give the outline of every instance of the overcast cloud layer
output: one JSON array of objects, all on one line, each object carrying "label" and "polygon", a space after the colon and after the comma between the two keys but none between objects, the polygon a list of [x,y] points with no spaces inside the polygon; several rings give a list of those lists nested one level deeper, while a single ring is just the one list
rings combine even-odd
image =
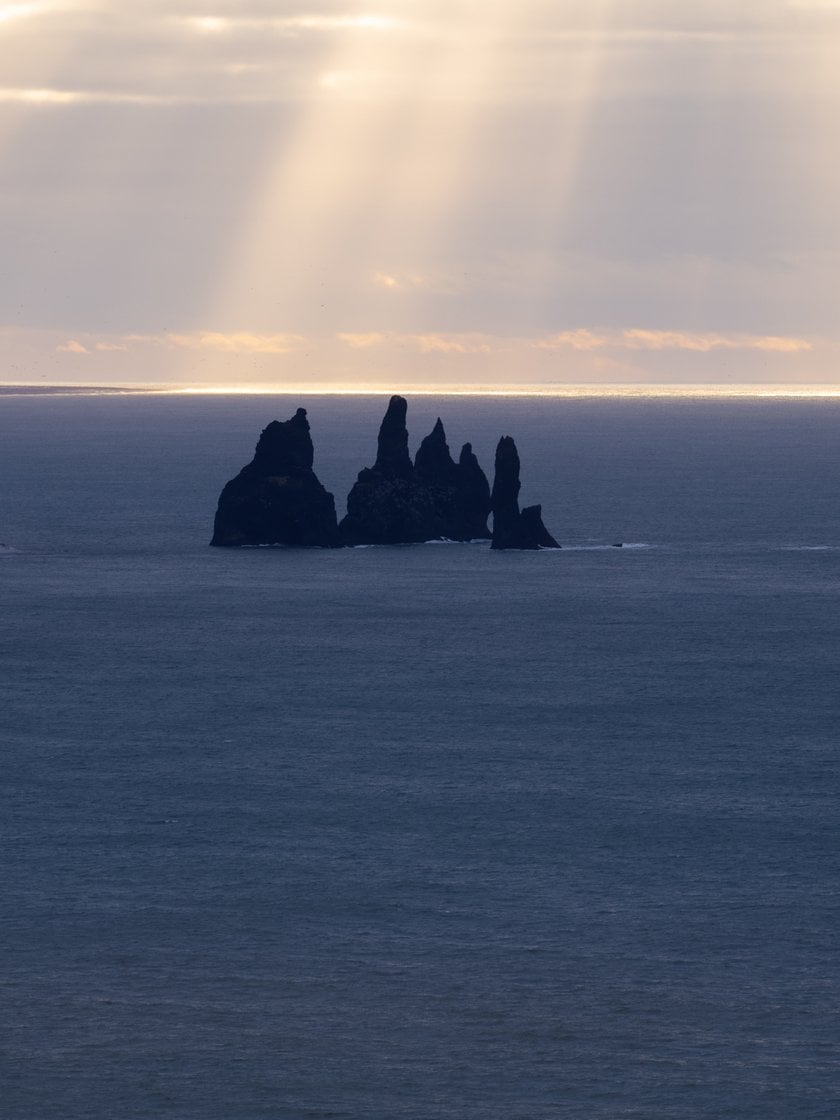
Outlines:
[{"label": "overcast cloud layer", "polygon": [[0,304],[4,382],[391,388],[556,386],[587,383],[840,384],[840,330],[834,305],[840,257],[840,164],[835,125],[840,107],[840,1],[826,0],[591,0],[586,5],[562,0],[392,0],[369,6],[332,2],[34,2],[0,3],[0,213],[4,251]]}]

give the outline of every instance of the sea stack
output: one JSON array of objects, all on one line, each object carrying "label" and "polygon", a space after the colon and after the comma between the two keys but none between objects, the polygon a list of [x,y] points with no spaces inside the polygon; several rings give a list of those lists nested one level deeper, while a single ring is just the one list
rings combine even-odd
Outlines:
[{"label": "sea stack", "polygon": [[270,423],[261,434],[253,460],[233,479],[227,483],[220,495],[211,546],[234,547],[265,545],[303,547],[341,547],[333,495],[326,491],[313,471],[314,451],[305,409],[299,408],[290,421]]},{"label": "sea stack", "polygon": [[395,479],[410,479],[414,471],[408,449],[408,435],[406,423],[407,403],[405,399],[396,395],[391,397],[389,404],[379,430],[376,461],[372,470],[383,477]]},{"label": "sea stack", "polygon": [[520,474],[520,461],[514,440],[509,435],[501,438],[496,450],[494,483],[491,498],[493,517],[493,532],[491,548],[495,550],[536,550],[542,548],[560,548],[559,544],[546,530],[541,517],[541,506],[535,505],[519,510]]},{"label": "sea stack", "polygon": [[468,442],[463,445],[459,457],[457,483],[457,505],[466,540],[489,540],[491,535],[487,527],[487,521],[491,508],[491,499],[489,482],[472,450],[472,445]]},{"label": "sea stack", "polygon": [[488,539],[487,520],[490,508],[489,485],[469,445],[464,445],[458,464],[452,460],[441,419],[437,420],[432,431],[422,442],[413,465],[408,451],[407,402],[400,396],[392,396],[379,431],[377,455],[374,466],[361,471],[348,497],[347,514],[339,528],[346,544],[401,544],[443,539],[455,540]]}]

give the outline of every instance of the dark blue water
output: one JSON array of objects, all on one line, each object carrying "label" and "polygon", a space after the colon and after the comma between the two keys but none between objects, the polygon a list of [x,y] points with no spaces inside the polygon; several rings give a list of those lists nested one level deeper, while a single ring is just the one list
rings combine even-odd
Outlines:
[{"label": "dark blue water", "polygon": [[[415,400],[409,410],[414,447],[441,410],[453,444],[471,437],[485,465],[500,433],[518,438],[526,501],[542,501],[547,525],[569,548],[557,553],[493,554],[481,544],[304,552],[207,548],[218,489],[249,458],[261,426],[299,403],[269,398],[2,398],[0,402],[0,538],[15,550],[0,555],[2,692],[2,1104],[3,1120],[620,1120],[834,1120],[840,1109],[838,1061],[838,705],[840,623],[840,404],[798,402]],[[372,453],[382,400],[309,400],[319,475],[341,498]],[[648,547],[611,549],[614,539]]]}]

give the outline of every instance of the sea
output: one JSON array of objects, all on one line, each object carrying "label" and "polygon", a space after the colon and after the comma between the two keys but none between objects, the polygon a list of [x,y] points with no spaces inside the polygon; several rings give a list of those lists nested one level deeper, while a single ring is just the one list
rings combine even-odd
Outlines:
[{"label": "sea", "polygon": [[412,451],[440,414],[455,452],[468,439],[488,471],[498,436],[513,435],[521,453],[524,503],[538,502],[561,551],[495,553],[484,543],[322,550],[209,548],[217,494],[248,460],[263,426],[308,408],[320,476],[341,512],[357,470],[372,463],[385,397],[59,394],[0,397],[0,758],[0,1016],[2,1028],[0,1115],[7,1120],[835,1120],[840,1114],[840,810],[840,402],[834,400],[409,397]]}]

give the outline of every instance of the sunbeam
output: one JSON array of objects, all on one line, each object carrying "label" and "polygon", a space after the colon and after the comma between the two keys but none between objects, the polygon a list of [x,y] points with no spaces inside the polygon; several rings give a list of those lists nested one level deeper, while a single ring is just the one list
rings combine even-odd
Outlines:
[{"label": "sunbeam", "polygon": [[[90,9],[88,4],[69,5],[58,0],[40,2],[0,4],[0,116],[0,157],[7,159],[15,139],[27,126],[27,116],[15,109],[15,105],[36,107],[51,104],[68,104],[72,99],[72,90],[53,90],[52,84],[56,76],[78,48],[82,30],[78,25],[73,36],[53,34],[50,17],[59,12],[70,10],[82,15]],[[3,103],[11,103],[12,109],[4,112]]]},{"label": "sunbeam", "polygon": [[[291,0],[148,0],[142,9],[108,0],[0,3],[0,151],[9,276],[0,323],[11,369],[35,361],[33,377],[60,366],[68,376],[137,377],[152,363],[164,379],[273,381],[472,385],[593,380],[614,383],[729,378],[737,356],[739,379],[824,380],[840,351],[831,294],[840,248],[840,168],[830,137],[840,98],[840,4],[785,0],[627,4],[618,0],[452,0],[302,3]],[[728,339],[726,346],[641,348],[630,339]],[[744,338],[788,340],[784,349],[743,346]]]},{"label": "sunbeam", "polygon": [[331,28],[330,43],[310,41],[322,37],[323,28],[304,26],[297,31],[309,45],[305,75],[309,87],[301,90],[294,118],[282,104],[266,137],[272,146],[261,179],[253,184],[253,197],[244,202],[241,225],[231,243],[231,258],[219,280],[218,291],[208,313],[212,321],[260,330],[280,328],[291,321],[311,327],[319,320],[313,307],[316,294],[329,291],[332,254],[349,238],[359,241],[366,212],[376,204],[377,185],[373,171],[375,154],[386,141],[389,113],[378,108],[379,65],[388,49],[384,40],[395,32],[389,21],[345,20],[339,29]]},{"label": "sunbeam", "polygon": [[396,289],[426,286],[426,270],[448,239],[452,217],[463,202],[471,164],[481,157],[475,146],[481,142],[480,105],[492,95],[501,52],[516,30],[517,16],[509,4],[466,4],[449,16],[444,31],[435,23],[394,19],[348,21],[329,58],[321,58],[313,80],[319,91],[292,135],[279,136],[275,162],[238,238],[236,253],[213,313],[226,321],[279,326],[290,319],[317,331],[328,317],[333,329],[352,330],[384,313],[388,326],[401,326],[399,300],[382,310],[383,297]]}]

